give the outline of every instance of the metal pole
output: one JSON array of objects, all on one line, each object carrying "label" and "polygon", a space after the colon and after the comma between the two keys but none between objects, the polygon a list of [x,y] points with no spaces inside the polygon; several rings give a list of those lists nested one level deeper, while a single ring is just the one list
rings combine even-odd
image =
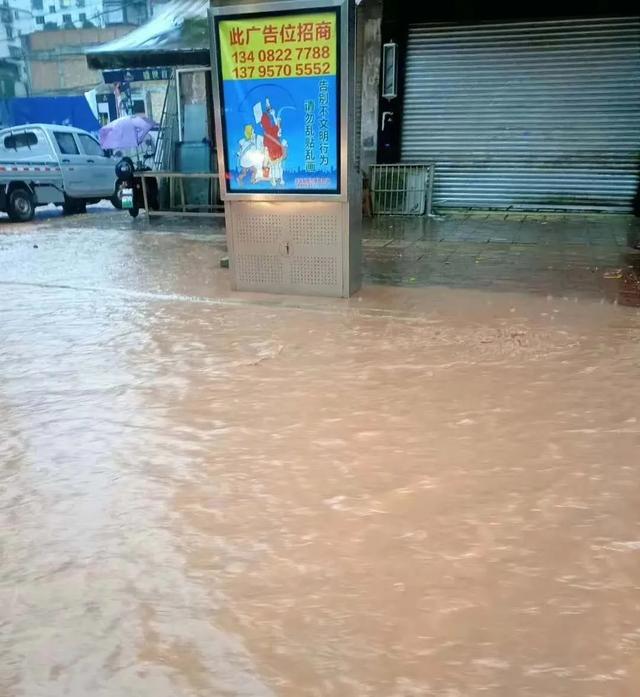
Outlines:
[{"label": "metal pole", "polygon": [[184,185],[184,181],[182,177],[179,177],[178,181],[179,181],[180,190],[181,196],[182,208],[183,212],[186,212],[186,205],[185,196]]},{"label": "metal pole", "polygon": [[141,180],[143,192],[143,195],[145,210],[147,217],[148,219],[149,217],[149,209],[147,192],[146,185],[146,178],[144,174],[145,173],[142,173]]},{"label": "metal pole", "polygon": [[427,215],[432,216],[433,187],[435,175],[435,164],[431,164],[429,167],[428,174],[427,200]]}]

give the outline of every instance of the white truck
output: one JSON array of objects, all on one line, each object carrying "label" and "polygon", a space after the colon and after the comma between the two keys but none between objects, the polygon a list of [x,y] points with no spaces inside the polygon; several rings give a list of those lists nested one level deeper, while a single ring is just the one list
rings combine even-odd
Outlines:
[{"label": "white truck", "polygon": [[103,151],[97,140],[89,133],[78,128],[41,124],[31,124],[0,130],[0,210],[5,211],[14,222],[25,222],[34,218],[36,207],[51,204],[61,205],[66,214],[85,212],[87,203],[96,203],[103,199],[111,200],[117,207],[115,165],[116,161]]}]

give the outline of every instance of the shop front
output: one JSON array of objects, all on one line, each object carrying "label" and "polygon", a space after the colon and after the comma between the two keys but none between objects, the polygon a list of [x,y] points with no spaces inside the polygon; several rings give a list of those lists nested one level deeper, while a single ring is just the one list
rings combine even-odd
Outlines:
[{"label": "shop front", "polygon": [[169,3],[147,24],[116,40],[89,51],[87,57],[89,67],[103,71],[105,83],[113,85],[113,101],[118,116],[136,111],[136,86],[149,81],[166,80],[166,88],[162,100],[154,111],[154,119],[160,123],[151,163],[152,172],[144,174],[160,180],[162,209],[154,214],[179,213],[191,215],[219,215],[221,208],[216,160],[215,136],[213,123],[210,44],[208,18],[209,2],[205,0]]},{"label": "shop front", "polygon": [[397,96],[381,97],[381,161],[435,166],[434,201],[435,210],[461,209],[630,212],[638,189],[638,156],[640,149],[640,18],[627,16],[530,19],[469,19],[463,14],[456,20],[431,19],[423,11],[421,18],[406,13],[401,21],[387,22],[385,39],[392,45],[398,42],[401,53],[400,89]]}]

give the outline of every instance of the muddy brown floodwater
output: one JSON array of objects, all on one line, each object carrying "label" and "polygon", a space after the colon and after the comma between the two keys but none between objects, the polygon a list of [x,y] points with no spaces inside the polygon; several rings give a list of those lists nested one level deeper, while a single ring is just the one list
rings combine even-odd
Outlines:
[{"label": "muddy brown floodwater", "polygon": [[216,264],[221,250],[204,239],[97,229],[0,237],[0,689],[1,697],[296,697],[303,696],[370,697],[637,697],[640,686],[640,322],[637,310],[568,299],[449,290],[369,288],[351,302],[231,298]]}]

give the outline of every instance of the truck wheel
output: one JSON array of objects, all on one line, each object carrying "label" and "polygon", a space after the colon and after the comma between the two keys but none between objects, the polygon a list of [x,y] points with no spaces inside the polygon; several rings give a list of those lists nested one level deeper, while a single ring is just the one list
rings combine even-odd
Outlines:
[{"label": "truck wheel", "polygon": [[110,200],[114,208],[121,210],[122,208],[122,202],[120,197],[117,192],[116,191],[110,199]]},{"label": "truck wheel", "polygon": [[139,209],[137,208],[131,208],[133,209],[128,209],[129,215],[133,218],[137,218],[139,214]]},{"label": "truck wheel", "polygon": [[63,204],[63,211],[65,215],[69,215],[80,214],[86,213],[86,201],[78,199],[73,199],[65,196],[65,200]]},{"label": "truck wheel", "polygon": [[10,194],[8,200],[7,211],[11,220],[15,222],[27,222],[33,220],[35,213],[35,203],[33,195],[27,188],[20,187],[13,190]]}]

